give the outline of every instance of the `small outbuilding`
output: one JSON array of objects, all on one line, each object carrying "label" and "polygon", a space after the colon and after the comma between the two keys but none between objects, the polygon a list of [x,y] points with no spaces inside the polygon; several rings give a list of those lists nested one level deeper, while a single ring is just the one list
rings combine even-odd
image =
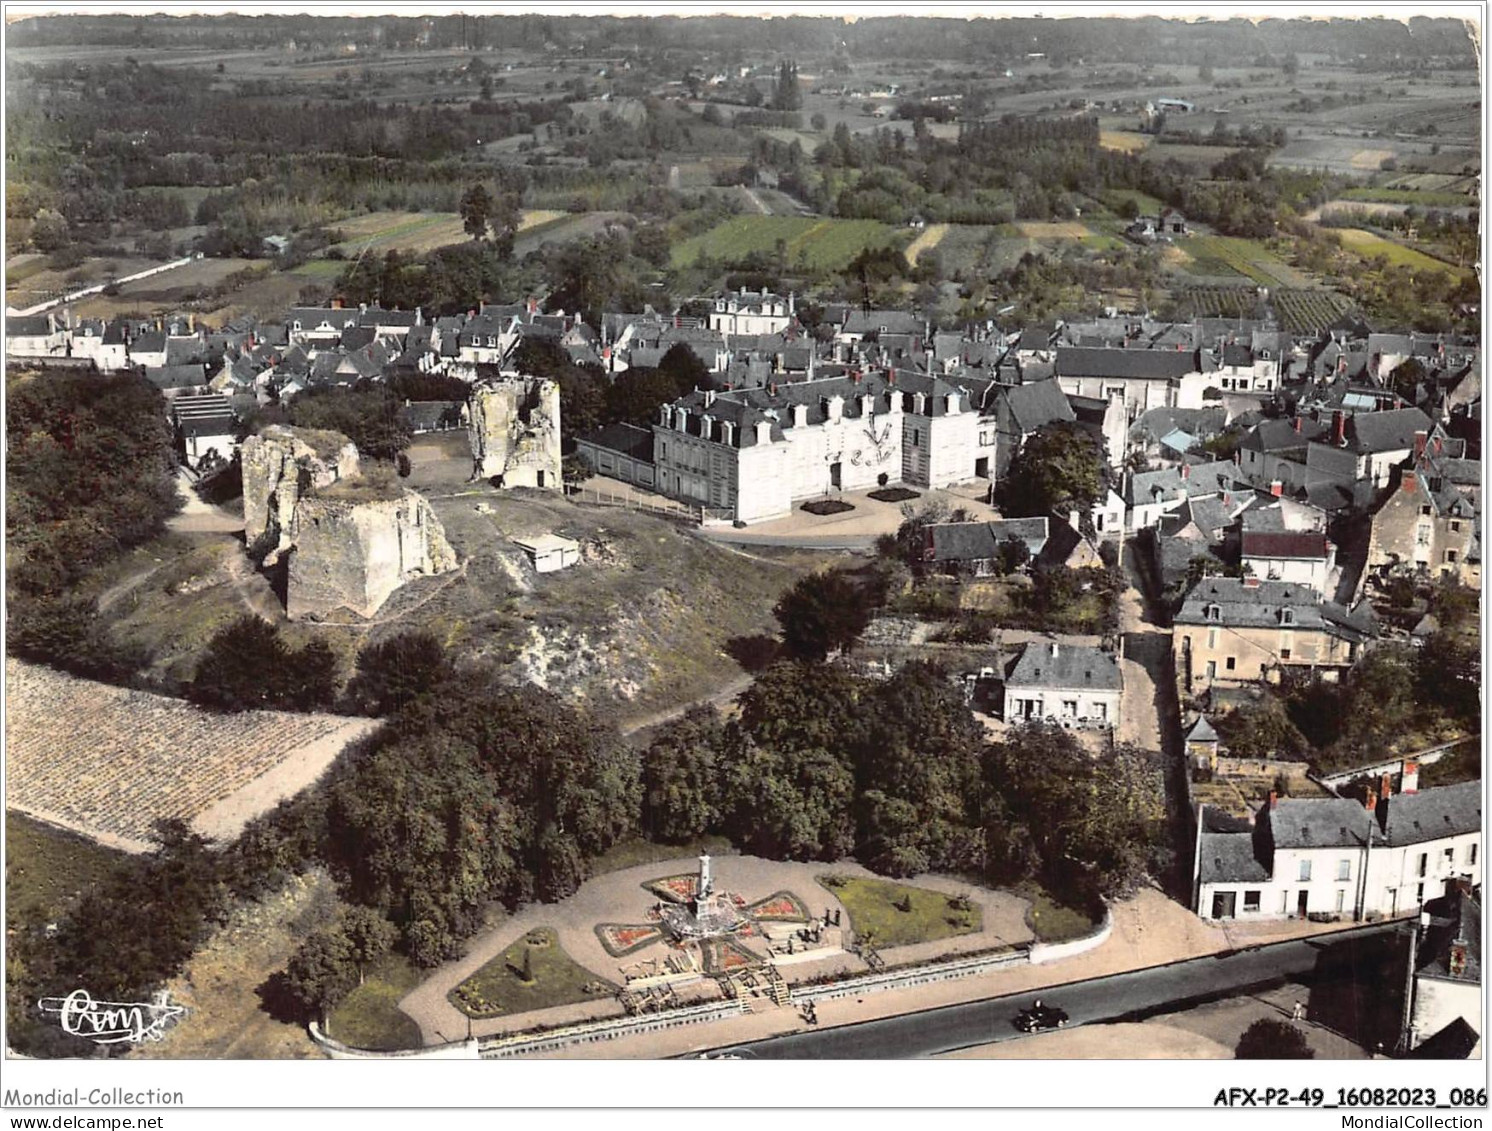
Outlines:
[{"label": "small outbuilding", "polygon": [[580,548],[578,542],[552,534],[544,534],[529,537],[513,538],[513,542],[527,554],[536,572],[541,573],[553,572],[573,566],[580,561]]}]

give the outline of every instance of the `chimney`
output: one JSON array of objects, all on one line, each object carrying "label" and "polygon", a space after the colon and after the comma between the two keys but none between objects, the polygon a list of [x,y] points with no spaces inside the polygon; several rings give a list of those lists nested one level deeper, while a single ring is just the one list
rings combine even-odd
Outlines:
[{"label": "chimney", "polygon": [[1375,813],[1377,805],[1378,797],[1377,790],[1373,787],[1368,787],[1364,801],[1365,810],[1370,814]]},{"label": "chimney", "polygon": [[1258,587],[1259,583],[1259,578],[1251,574],[1247,574],[1242,579],[1242,586],[1246,589],[1254,589]]},{"label": "chimney", "polygon": [[1270,486],[1270,494],[1277,498],[1282,497],[1283,489],[1283,483],[1279,480],[1272,480]]},{"label": "chimney", "polygon": [[1274,790],[1270,790],[1268,794],[1268,809],[1273,810],[1277,808],[1278,800],[1278,793]]},{"label": "chimney", "polygon": [[1345,432],[1346,420],[1345,414],[1338,410],[1333,412],[1332,418],[1333,434],[1333,442],[1338,446],[1346,446]]},{"label": "chimney", "polygon": [[1428,435],[1427,431],[1416,431],[1414,434],[1414,456],[1417,463],[1423,456],[1425,451]]},{"label": "chimney", "polygon": [[343,299],[339,297],[336,297],[331,300],[331,308],[339,310],[343,308]]},{"label": "chimney", "polygon": [[1402,769],[1400,790],[1402,794],[1410,795],[1418,793],[1418,783],[1419,763],[1412,761],[1405,761]]},{"label": "chimney", "polygon": [[1387,773],[1383,773],[1380,778],[1380,784],[1379,795],[1381,799],[1386,800],[1392,795],[1392,777]]},{"label": "chimney", "polygon": [[1453,976],[1460,976],[1464,974],[1467,962],[1468,945],[1466,940],[1458,939],[1451,944],[1448,959],[1448,972]]},{"label": "chimney", "polygon": [[1401,487],[1404,492],[1412,494],[1417,490],[1417,477],[1415,472],[1411,469],[1405,469],[1401,475]]},{"label": "chimney", "polygon": [[1296,415],[1293,420],[1293,430],[1297,433],[1301,433],[1302,429],[1302,418],[1298,415]]},{"label": "chimney", "polygon": [[1189,464],[1182,464],[1179,469],[1180,476],[1183,481],[1188,481],[1191,468]]}]

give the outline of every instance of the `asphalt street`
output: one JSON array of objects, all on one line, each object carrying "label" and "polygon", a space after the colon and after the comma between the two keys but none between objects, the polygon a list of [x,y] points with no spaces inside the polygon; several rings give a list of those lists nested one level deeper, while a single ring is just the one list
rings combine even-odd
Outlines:
[{"label": "asphalt street", "polygon": [[749,1059],[900,1059],[925,1057],[973,1046],[1014,1039],[1022,1035],[1013,1026],[1014,1017],[1038,997],[1069,1012],[1068,1027],[1099,1022],[1143,1019],[1256,988],[1309,977],[1325,949],[1348,938],[1368,938],[1398,929],[1398,923],[1382,923],[1310,939],[1292,940],[1034,991],[838,1027],[807,1031],[715,1051],[712,1056],[736,1054]]}]

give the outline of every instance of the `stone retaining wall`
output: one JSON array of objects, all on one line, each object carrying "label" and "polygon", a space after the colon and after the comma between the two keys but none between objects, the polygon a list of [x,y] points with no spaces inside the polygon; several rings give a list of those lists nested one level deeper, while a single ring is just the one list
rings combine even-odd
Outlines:
[{"label": "stone retaining wall", "polygon": [[687,1007],[656,1013],[577,1025],[542,1033],[483,1040],[479,1042],[481,1059],[495,1059],[553,1051],[576,1044],[610,1040],[632,1035],[737,1016],[747,1012],[744,1001],[738,1000]]}]

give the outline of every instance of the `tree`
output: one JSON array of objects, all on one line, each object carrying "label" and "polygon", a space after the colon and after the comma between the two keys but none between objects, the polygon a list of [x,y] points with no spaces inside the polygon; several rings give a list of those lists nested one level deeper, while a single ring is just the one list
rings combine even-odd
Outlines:
[{"label": "tree", "polygon": [[1013,459],[1000,491],[1003,511],[1012,516],[1038,516],[1071,510],[1087,512],[1100,500],[1107,485],[1107,468],[1100,442],[1089,432],[1073,422],[1060,421],[1041,428],[1028,439]]},{"label": "tree", "polygon": [[397,930],[387,918],[370,908],[359,906],[350,906],[343,913],[340,923],[340,929],[348,944],[348,953],[357,970],[359,985],[363,984],[367,967],[376,962],[390,951],[397,937]]},{"label": "tree", "polygon": [[1314,1059],[1314,1051],[1309,1047],[1304,1033],[1294,1026],[1273,1018],[1262,1018],[1252,1023],[1241,1035],[1235,1049],[1235,1059]]},{"label": "tree", "polygon": [[420,697],[435,692],[454,675],[454,668],[440,640],[427,630],[410,630],[383,641],[365,645],[358,656],[356,673],[346,689],[345,698],[350,707],[360,713],[378,716],[394,714],[403,710]]},{"label": "tree", "polygon": [[685,342],[677,342],[665,353],[658,363],[658,372],[670,378],[679,395],[684,395],[697,389],[712,389],[716,387],[710,372],[694,350]]},{"label": "tree", "polygon": [[337,927],[315,931],[308,935],[287,964],[284,974],[284,988],[300,1008],[305,1018],[318,1020],[324,1027],[329,1013],[359,982],[358,969],[348,937]]},{"label": "tree", "polygon": [[43,208],[37,212],[32,225],[31,236],[34,245],[40,252],[53,252],[65,246],[69,241],[70,237],[68,221],[63,215],[51,209]]},{"label": "tree", "polygon": [[458,210],[463,221],[464,230],[475,240],[479,241],[485,238],[494,207],[492,196],[486,186],[480,183],[470,185],[460,199]]},{"label": "tree", "polygon": [[561,469],[563,482],[567,488],[574,490],[596,474],[595,467],[587,456],[579,451],[563,457]]},{"label": "tree", "polygon": [[985,788],[984,812],[988,873],[999,884],[1037,877],[1049,890],[1079,900],[1128,894],[1146,872],[1165,817],[1158,772],[1144,753],[1123,746],[1093,759],[1071,734],[1054,726],[1026,725],[1011,732],[1004,741],[986,748],[983,769]]},{"label": "tree", "polygon": [[335,696],[336,657],[324,641],[314,640],[298,651],[286,645],[274,624],[248,613],[220,631],[210,640],[185,691],[187,698],[198,705],[231,712],[254,708],[277,708],[309,710],[328,705]]},{"label": "tree", "polygon": [[720,767],[727,745],[725,729],[713,707],[699,706],[690,709],[684,716],[665,725],[650,744],[642,759],[642,828],[650,839],[668,843],[684,843],[719,828],[721,816]]},{"label": "tree", "polygon": [[803,97],[797,74],[796,62],[792,60],[784,60],[780,66],[774,87],[771,104],[774,110],[783,111],[795,111],[801,109],[803,104]]},{"label": "tree", "polygon": [[875,605],[865,592],[864,585],[842,570],[829,570],[805,576],[782,596],[773,611],[782,628],[784,644],[790,655],[806,660],[821,661],[832,653],[850,650],[869,624]]},{"label": "tree", "polygon": [[1243,705],[1217,719],[1216,726],[1220,739],[1232,755],[1243,758],[1266,760],[1279,759],[1304,759],[1310,752],[1309,745],[1280,702],[1271,695],[1261,700]]},{"label": "tree", "polygon": [[413,433],[402,403],[387,385],[382,383],[360,382],[352,388],[329,386],[306,390],[290,401],[288,411],[289,421],[293,426],[341,432],[349,437],[364,457],[392,461],[411,444]]}]

